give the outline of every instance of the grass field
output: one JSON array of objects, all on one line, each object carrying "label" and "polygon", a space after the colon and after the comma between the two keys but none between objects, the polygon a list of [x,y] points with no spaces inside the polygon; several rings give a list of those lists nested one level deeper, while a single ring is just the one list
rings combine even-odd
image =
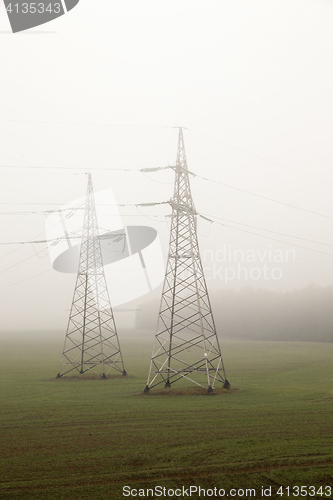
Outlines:
[{"label": "grass field", "polygon": [[[128,333],[121,338],[125,366],[129,376],[104,380],[56,379],[64,334],[15,334],[0,335],[1,448],[0,471],[0,499],[121,499],[124,484],[139,489],[160,485],[168,489],[194,485],[204,488],[243,489],[256,488],[256,498],[261,498],[261,487],[272,487],[271,498],[288,498],[286,489],[283,496],[275,494],[279,486],[303,485],[316,487],[307,498],[333,498],[327,491],[321,496],[319,487],[333,484],[333,344],[305,343],[222,342],[223,354],[232,391],[213,395],[169,395],[142,394],[146,381],[152,346],[152,337],[135,336],[130,339]],[[244,491],[233,498],[254,498]]]}]

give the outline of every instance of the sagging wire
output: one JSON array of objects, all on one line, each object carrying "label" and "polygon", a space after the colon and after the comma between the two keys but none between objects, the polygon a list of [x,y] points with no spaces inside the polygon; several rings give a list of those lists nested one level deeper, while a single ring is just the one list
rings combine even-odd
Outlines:
[{"label": "sagging wire", "polygon": [[[136,208],[140,215],[154,222],[168,223],[167,222],[166,220],[158,220],[151,217],[161,217],[161,215],[151,216],[150,217],[140,211],[139,206],[142,206],[142,204],[138,205],[136,205]],[[163,216],[162,214],[162,217],[166,217],[167,216]]]},{"label": "sagging wire", "polygon": [[49,255],[49,253],[47,249],[45,255],[41,256],[38,254],[42,252],[40,252],[38,253],[35,248],[35,245],[32,241],[31,244],[36,256],[41,259],[42,259]]},{"label": "sagging wire", "polygon": [[[228,224],[224,224],[217,221],[211,220],[211,222],[221,226],[226,227],[257,236],[274,241],[288,245],[300,248],[332,257],[333,257],[333,254],[332,254],[318,250],[317,250],[294,243],[281,240],[268,236],[264,235],[240,228],[235,227]],[[201,217],[207,220],[207,217],[204,217],[199,214],[197,214]]]},{"label": "sagging wire", "polygon": [[[30,280],[40,276],[51,272],[55,270],[53,268],[48,270],[47,270],[37,274],[25,279],[19,281],[11,284],[4,287],[0,288],[0,291],[7,289]],[[73,262],[77,260],[77,256],[76,258],[73,258],[63,264],[67,264]]]},{"label": "sagging wire", "polygon": [[329,181],[319,178],[311,174],[308,174],[297,170],[279,163],[249,152],[238,147],[227,144],[218,139],[214,138],[208,136],[190,129],[186,129],[191,132],[207,139],[217,142],[227,147],[241,152],[245,154],[261,160],[271,164],[275,165],[303,176],[311,178],[326,184],[333,185],[333,183]]},{"label": "sagging wire", "polygon": [[292,235],[285,233],[275,231],[243,223],[219,217],[218,216],[205,214],[207,217],[205,217],[201,214],[200,214],[202,218],[204,218],[209,221],[212,219],[208,219],[207,216],[224,221],[229,222],[256,229],[288,237],[301,240],[326,246],[333,247],[333,244],[330,244],[310,239]]}]

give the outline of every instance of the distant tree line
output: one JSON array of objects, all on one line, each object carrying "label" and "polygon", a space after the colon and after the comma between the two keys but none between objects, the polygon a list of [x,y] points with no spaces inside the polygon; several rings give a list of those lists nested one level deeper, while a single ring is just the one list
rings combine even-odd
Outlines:
[{"label": "distant tree line", "polygon": [[[221,290],[210,294],[214,317],[219,336],[238,339],[298,341],[333,342],[333,286],[327,287],[322,287],[314,285],[310,285],[304,289],[282,292],[259,289],[244,288],[239,290]],[[136,323],[137,329],[155,331],[159,306],[159,300],[143,302],[137,312]]]}]

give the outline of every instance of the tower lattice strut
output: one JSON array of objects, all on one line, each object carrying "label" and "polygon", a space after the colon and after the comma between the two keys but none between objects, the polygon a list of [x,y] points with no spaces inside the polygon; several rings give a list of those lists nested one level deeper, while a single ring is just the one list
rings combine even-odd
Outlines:
[{"label": "tower lattice strut", "polygon": [[169,251],[159,313],[158,325],[145,392],[157,386],[171,387],[177,381],[186,379],[212,392],[216,382],[222,383],[224,388],[230,388],[225,371],[213,316],[198,246],[196,212],[191,193],[182,128],[179,128],[179,134],[177,160],[174,167],[175,175],[174,193],[170,203],[172,210]]},{"label": "tower lattice strut", "polygon": [[82,374],[91,371],[105,379],[113,368],[126,376],[115,323],[104,272],[93,189],[91,175],[89,174],[79,261],[79,267],[63,350],[59,372],[57,378],[69,373],[77,373]]}]

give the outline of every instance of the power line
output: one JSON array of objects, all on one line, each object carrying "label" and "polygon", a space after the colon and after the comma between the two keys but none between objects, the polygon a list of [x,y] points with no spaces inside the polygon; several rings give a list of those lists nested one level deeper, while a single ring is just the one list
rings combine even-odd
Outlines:
[{"label": "power line", "polygon": [[85,174],[88,172],[83,173],[79,172],[32,172],[1,172],[1,175],[14,175],[16,176],[21,175],[25,176],[38,175],[52,176],[50,175],[69,176],[80,176]]},{"label": "power line", "polygon": [[[247,194],[269,201],[302,211],[326,218],[333,219],[333,217],[325,214],[323,214],[291,204],[265,196],[228,184],[205,177],[195,173],[196,172],[187,172],[193,175],[193,176],[212,183]],[[156,169],[149,169],[151,172],[156,170],[160,170],[161,168]],[[173,165],[168,167],[164,167],[164,169],[167,168],[173,169]],[[142,172],[144,173],[147,169],[143,169]]]},{"label": "power line", "polygon": [[[299,245],[292,243],[287,242],[274,238],[256,233],[243,229],[228,225],[229,224],[223,224],[208,218],[204,215],[197,212],[197,216],[198,215],[204,219],[222,226],[228,227],[251,234],[283,243],[319,253],[325,254],[326,255],[333,256],[333,254],[331,254]],[[316,241],[295,236],[292,236],[285,233],[281,233],[274,231],[266,230],[275,234],[279,234],[290,237],[320,244],[329,246],[333,246],[329,244]],[[266,231],[265,229],[240,223],[240,224]],[[185,212],[187,207],[183,207],[179,205],[178,207],[181,211],[183,208]],[[171,200],[169,203],[171,207],[175,205]],[[214,217],[216,216],[208,216],[210,217]],[[216,217],[218,219],[222,218]],[[221,219],[224,220],[226,219]],[[233,222],[236,223],[238,222]]]},{"label": "power line", "polygon": [[170,126],[152,125],[125,124],[118,124],[95,122],[79,122],[61,121],[39,120],[34,120],[12,119],[7,119],[1,118],[0,122],[27,123],[51,124],[70,125],[95,126],[103,126],[119,128],[137,128],[170,129],[179,128],[177,127]]},{"label": "power line", "polygon": [[311,174],[308,174],[286,166],[282,164],[268,159],[256,154],[254,154],[248,151],[238,147],[227,144],[218,139],[210,137],[204,134],[198,132],[191,129],[187,129],[191,132],[198,135],[213,141],[221,144],[229,148],[236,150],[253,157],[282,168],[291,171],[300,175],[314,179],[318,181],[326,184],[333,185],[333,182],[328,181],[315,176]]},{"label": "power line", "polygon": [[[0,212],[0,216],[4,216],[8,215],[9,216],[40,215],[48,215],[56,213],[61,211],[53,210],[55,211],[43,211],[11,212]],[[120,217],[138,217],[141,215],[139,214],[120,214]],[[101,214],[99,215],[110,217],[118,217],[118,215],[116,214]],[[159,214],[154,214],[149,216],[150,217],[163,217],[163,215]],[[148,217],[144,214],[142,214],[143,217]],[[71,210],[73,209],[69,209],[67,210]],[[76,211],[80,209],[75,210]]]},{"label": "power line", "polygon": [[66,204],[65,202],[63,203],[37,202],[0,202],[0,205],[7,205],[5,206],[12,205],[41,205],[43,206],[48,205],[61,206]]},{"label": "power line", "polygon": [[173,183],[171,182],[167,182],[159,181],[155,179],[152,178],[145,173],[144,170],[141,170],[141,173],[147,178],[152,181],[156,183],[167,185],[173,185]]},{"label": "power line", "polygon": [[[326,255],[333,256],[333,254],[331,254],[299,245],[274,238],[249,231],[243,229],[220,223],[216,221],[209,219],[204,215],[197,212],[197,215],[201,216],[202,218],[214,223],[231,228],[269,239],[280,242],[285,244],[294,246]],[[290,235],[286,233],[282,233],[275,231],[262,228],[256,226],[252,226],[247,224],[240,223],[233,221],[228,221],[234,223],[243,225],[254,228],[254,229],[258,229],[289,237],[327,246],[333,247],[333,245],[297,236]],[[163,202],[158,204],[164,204],[169,203],[172,207],[173,202]],[[222,220],[229,220],[213,216],[208,216]],[[152,205],[150,206],[156,205],[152,203],[150,204],[141,204],[147,206]]]},{"label": "power line", "polygon": [[37,277],[50,272],[54,270],[52,269],[45,271],[37,274],[25,279],[14,283],[10,285],[8,285],[4,287],[0,288],[0,291],[4,290],[17,285],[25,282],[35,278],[36,277]]},{"label": "power line", "polygon": [[269,201],[302,211],[315,215],[326,218],[333,219],[333,217],[325,214],[320,213],[297,206],[268,197],[240,188],[224,183],[217,181],[198,175],[194,173],[193,175],[206,181],[221,185],[228,188],[241,192]]},{"label": "power line", "polygon": [[[264,235],[240,228],[239,228],[210,219],[208,219],[206,215],[197,213],[200,217],[212,223],[240,231],[274,241],[288,245],[318,253],[332,257],[332,254],[300,245]],[[283,235],[289,237],[295,238],[328,246],[333,246],[329,244],[303,238],[261,228],[233,221],[229,221],[238,224],[246,225],[246,226]],[[30,244],[32,245],[40,243],[48,243],[68,239],[64,237],[51,240],[28,241],[22,242],[10,242],[0,243],[0,245],[8,245],[15,244],[19,245]],[[45,271],[28,278],[4,287],[0,288],[0,291],[11,287],[52,271],[52,270]],[[20,264],[33,257],[33,255],[0,272],[0,274]],[[215,216],[209,215],[211,217],[227,221],[229,220],[220,218]],[[76,237],[70,237],[73,238],[81,239],[81,235]],[[67,262],[71,262],[76,259],[72,259]],[[142,214],[142,216],[149,217]]]},{"label": "power line", "polygon": [[[208,178],[200,175],[193,172],[189,172],[195,177],[199,178],[208,182],[210,182],[253,196],[285,206],[302,211],[315,215],[326,218],[333,219],[333,217],[328,215],[304,208],[265,196],[225,183]],[[146,175],[149,172],[168,169],[172,169],[172,166],[168,166],[166,167],[147,168],[141,169],[115,169],[104,167],[99,167],[92,169],[95,170],[120,171],[126,171],[131,172],[133,171],[142,173],[146,177],[151,180],[163,184],[170,184],[160,181],[156,181],[150,177]],[[30,166],[21,167],[17,166],[0,166],[0,168],[20,168],[53,169],[76,170],[87,170],[87,167],[52,167]]]},{"label": "power line", "polygon": [[[68,237],[61,237],[55,238],[48,240],[23,241],[9,242],[0,242],[0,246],[9,245],[18,245],[31,244],[52,243],[56,243],[60,241],[61,240],[76,239],[80,239],[82,237],[80,236],[70,236]],[[138,210],[138,207],[143,207],[168,204],[167,203],[169,202],[158,202],[154,203],[143,203],[139,204],[123,205],[118,205],[121,206],[135,206]],[[141,215],[145,217],[145,216],[146,215],[142,214]]]},{"label": "power line", "polygon": [[[54,271],[53,267],[52,269],[50,269],[34,275],[25,279],[19,281],[7,286],[0,288],[0,291],[12,287],[30,280],[53,271]],[[77,257],[75,257],[65,262],[64,264],[67,264],[73,262],[77,260]]]},{"label": "power line", "polygon": [[[37,120],[9,119],[5,119],[1,118],[0,122],[25,123],[51,124],[70,125],[93,126],[102,126],[118,128],[126,128],[169,129],[180,128],[173,126],[149,125],[125,124],[116,124],[96,122],[71,122],[59,121]],[[194,130],[183,127],[183,129],[205,138],[221,144],[226,147],[230,148],[266,162],[306,177],[311,178],[323,183],[333,185],[333,183],[329,181],[320,178],[311,174],[308,174],[292,168],[275,161],[273,161],[259,155],[250,152],[239,147],[228,144],[220,140],[201,133]]]},{"label": "power line", "polygon": [[[152,215],[148,216],[144,214],[139,210],[139,206],[136,206],[137,210],[140,213],[135,215],[139,216],[144,217],[150,220],[153,220],[153,222],[157,221],[152,218],[154,217],[161,217],[161,215]],[[160,222],[167,223],[167,221],[165,220],[162,221],[160,220],[156,222]],[[166,217],[165,215],[164,217]]]},{"label": "power line", "polygon": [[326,246],[333,247],[333,244],[330,244],[310,239],[292,235],[285,233],[267,229],[256,226],[251,225],[244,223],[227,219],[222,218],[214,215],[203,214],[199,214],[200,216],[204,215],[208,217],[213,217],[213,218],[225,221],[256,229],[288,237],[305,241],[322,245]]},{"label": "power line", "polygon": [[11,245],[19,245],[32,244],[53,243],[57,244],[56,243],[62,240],[75,239],[81,239],[81,236],[71,236],[67,237],[61,237],[55,238],[48,240],[42,240],[26,241],[6,242],[0,242],[0,246]]},{"label": "power line", "polygon": [[[308,238],[301,237],[260,227],[211,215],[198,213],[202,217],[207,220],[213,222],[217,222],[206,218],[210,217],[232,223],[237,224],[256,229],[296,239],[326,246],[333,247],[333,245]],[[147,216],[140,211],[138,207],[145,207],[169,204],[169,202],[150,202],[152,203],[130,204],[104,204],[108,206],[135,206],[139,212],[140,215],[136,214],[126,214],[121,216],[142,216],[149,219],[153,217],[162,217],[158,214]],[[0,246],[5,245],[20,245],[34,243],[38,244],[41,243],[48,243],[58,241],[63,238],[58,238],[51,240],[28,241],[14,242],[4,242],[0,243]],[[40,214],[47,215],[58,211],[43,211],[39,212],[35,211],[36,212],[10,212],[12,213],[4,212],[0,212],[0,215],[22,215],[23,213],[27,214]],[[284,243],[290,244],[302,248],[322,253],[316,250],[286,242],[265,236],[256,233],[250,232],[252,234],[275,240]],[[228,226],[227,224],[220,224],[224,226],[233,228],[237,230],[241,230],[240,228],[236,228],[232,226]],[[79,210],[80,208],[73,207],[64,210]],[[166,221],[158,221],[162,223]]]},{"label": "power line", "polygon": [[[197,212],[197,215],[211,222],[218,223],[218,222],[207,218],[210,217],[228,222],[230,222],[252,228],[257,229],[268,232],[304,241],[318,244],[326,246],[333,247],[333,245],[328,243],[322,242],[320,241],[293,235],[286,233],[280,232],[259,227],[260,226],[255,226],[240,222],[222,218],[214,215],[204,214]],[[279,240],[255,233],[250,233],[252,234],[260,236],[284,243],[293,245],[292,243],[284,242],[286,241]],[[297,245],[294,245],[308,250],[317,251],[310,248]],[[220,224],[220,225],[233,228],[237,230],[237,229],[242,230],[226,224]],[[151,205],[156,205],[154,204],[145,204],[146,206]],[[170,203],[169,202],[165,202],[160,204]],[[318,252],[323,253],[327,253],[318,251]],[[326,254],[329,255],[333,255],[333,254]]]},{"label": "power line", "polygon": [[[76,183],[72,184],[64,189],[61,190],[60,194],[62,194],[64,193],[73,187],[77,186],[80,183],[78,182],[74,182]],[[1,260],[7,256],[10,255],[16,251],[21,247],[19,246],[16,248],[15,248],[9,252],[8,252],[4,255],[0,257],[0,261]],[[36,236],[35,234],[35,238],[39,237],[42,234],[44,234],[44,231],[41,231],[43,232],[39,232]],[[19,221],[23,219],[23,217],[22,215],[19,219],[14,222],[14,224]],[[51,198],[52,199],[58,196],[57,195]],[[8,204],[6,203],[0,203],[3,204]]]},{"label": "power line", "polygon": [[[211,220],[209,221],[224,227],[228,227],[232,229],[250,234],[281,243],[288,245],[294,246],[300,248],[332,257],[333,257],[333,254],[332,254],[300,245],[296,244],[297,243],[288,242],[275,238],[250,231],[245,229],[239,228],[226,224],[221,223],[217,221]],[[207,220],[210,220],[208,219],[198,214],[199,215],[203,218]]]},{"label": "power line", "polygon": [[19,265],[32,258],[36,257],[36,251],[34,254],[14,264],[7,268],[0,271],[0,275],[1,274],[13,268],[18,266]]},{"label": "power line", "polygon": [[83,167],[48,166],[26,165],[22,166],[18,165],[0,165],[0,168],[17,169],[34,169],[47,170],[51,169],[60,170],[82,170],[86,171],[90,169],[94,171],[101,170],[113,171],[134,172],[141,172],[141,169],[129,168],[122,168],[102,167],[89,167],[91,166]]},{"label": "power line", "polygon": [[[62,206],[68,204],[67,202],[61,203],[38,202],[0,202],[0,205],[30,205],[45,206],[45,205]],[[119,203],[115,204],[104,203],[102,204],[98,204],[98,206],[112,206],[127,207],[131,206],[132,207],[136,207],[137,205],[142,206],[146,206],[151,205],[150,203],[144,204],[134,204],[136,203],[128,204]],[[66,208],[63,210],[75,210],[84,209],[81,207],[76,208],[78,207],[73,206],[73,207]],[[51,210],[49,211],[43,211],[39,213],[53,213],[58,211],[60,210]],[[155,204],[154,205],[164,204],[167,202],[157,202],[151,204]],[[36,212],[31,212],[34,213]]]}]

